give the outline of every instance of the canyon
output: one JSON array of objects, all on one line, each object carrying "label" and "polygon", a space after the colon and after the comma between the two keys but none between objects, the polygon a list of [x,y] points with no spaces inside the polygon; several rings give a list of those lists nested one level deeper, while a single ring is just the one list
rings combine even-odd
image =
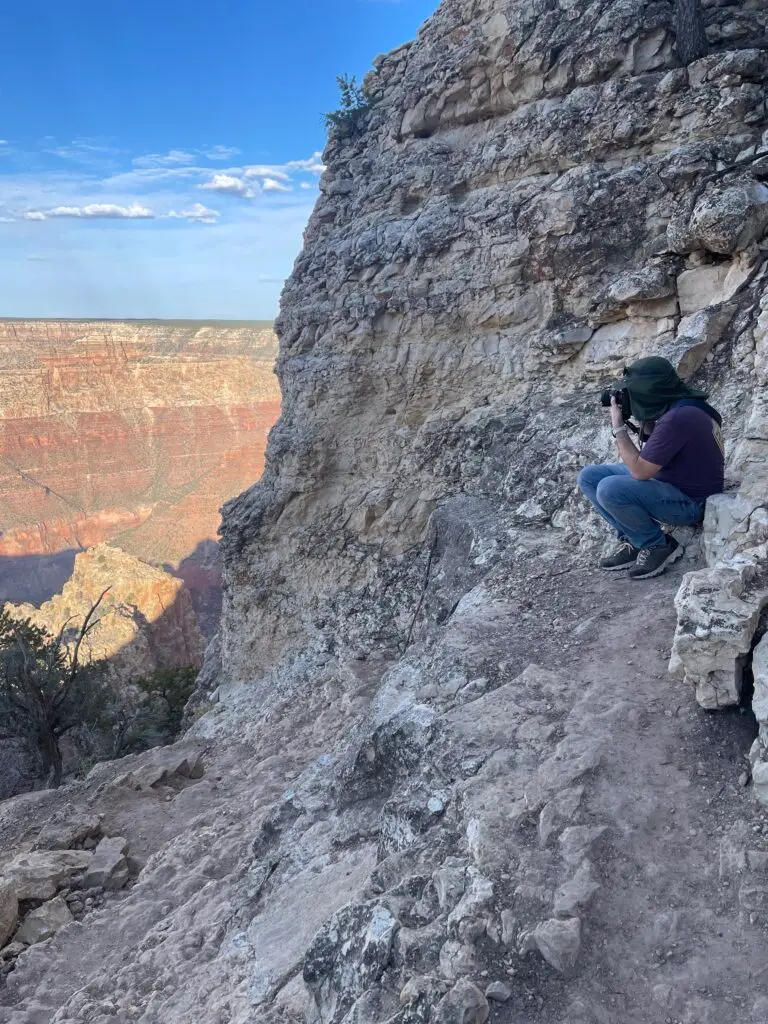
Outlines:
[{"label": "canyon", "polygon": [[[669,0],[444,0],[413,41],[376,59],[364,84],[372,104],[360,122],[330,131],[318,200],[276,322],[283,411],[270,435],[262,478],[223,506],[223,610],[218,640],[208,646],[182,740],[166,748],[99,765],[56,792],[21,795],[0,805],[0,918],[7,941],[0,954],[1,1024],[723,1024],[768,1021],[768,472],[768,7],[750,0],[703,0],[708,55],[682,62]],[[599,394],[636,357],[663,354],[724,414],[728,488],[708,501],[703,530],[676,529],[685,557],[661,579],[639,582],[594,567],[610,539],[575,487],[580,466],[617,459]]]},{"label": "canyon", "polygon": [[40,603],[59,591],[72,572],[75,554],[106,540],[144,561],[165,568],[185,580],[205,632],[215,631],[220,603],[220,573],[216,537],[220,504],[260,476],[268,431],[280,412],[280,389],[273,372],[277,341],[268,322],[132,321],[65,321],[0,319],[0,600]]}]

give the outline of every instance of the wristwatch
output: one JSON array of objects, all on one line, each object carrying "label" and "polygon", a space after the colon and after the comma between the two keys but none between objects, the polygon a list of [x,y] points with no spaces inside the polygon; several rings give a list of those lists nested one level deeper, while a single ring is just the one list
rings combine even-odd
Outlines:
[{"label": "wristwatch", "polygon": [[627,425],[623,424],[618,427],[612,427],[611,433],[615,439],[621,432],[628,433]]}]

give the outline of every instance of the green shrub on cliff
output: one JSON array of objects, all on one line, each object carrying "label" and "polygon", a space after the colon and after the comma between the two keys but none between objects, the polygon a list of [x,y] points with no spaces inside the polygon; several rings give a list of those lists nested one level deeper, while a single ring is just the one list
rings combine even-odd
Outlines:
[{"label": "green shrub on cliff", "polygon": [[373,101],[362,86],[358,86],[354,76],[341,75],[336,78],[340,91],[340,104],[338,109],[324,115],[325,126],[329,131],[334,130],[343,137],[360,133],[364,127],[367,117],[373,106]]}]

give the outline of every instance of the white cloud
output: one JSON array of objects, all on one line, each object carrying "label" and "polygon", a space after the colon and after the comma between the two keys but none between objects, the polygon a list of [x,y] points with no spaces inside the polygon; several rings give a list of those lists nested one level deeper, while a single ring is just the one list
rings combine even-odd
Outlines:
[{"label": "white cloud", "polygon": [[47,136],[38,143],[43,152],[61,159],[84,165],[97,166],[112,162],[121,152],[108,140],[97,138],[79,138],[66,145],[57,145],[53,137]]},{"label": "white cloud", "polygon": [[164,216],[170,219],[182,219],[201,223],[214,224],[219,216],[219,211],[211,209],[200,203],[195,203],[192,207],[186,210],[178,211],[171,211]]},{"label": "white cloud", "polygon": [[83,206],[58,206],[45,211],[37,210],[27,211],[24,215],[25,220],[45,220],[50,218],[113,219],[152,219],[156,216],[151,209],[138,203],[133,203],[128,207],[115,204],[105,204],[94,203]]},{"label": "white cloud", "polygon": [[9,144],[7,139],[0,139],[0,146],[4,146]]},{"label": "white cloud", "polygon": [[242,178],[224,173],[216,173],[211,180],[198,186],[201,189],[248,199],[253,198],[259,188],[257,184],[249,186]]},{"label": "white cloud", "polygon": [[266,191],[270,191],[289,192],[293,190],[290,187],[275,179],[269,177],[262,180],[262,188]]},{"label": "white cloud", "polygon": [[325,171],[325,166],[322,162],[322,152],[316,151],[308,159],[290,161],[283,165],[286,169],[293,170],[303,171],[315,174],[321,174]]},{"label": "white cloud", "polygon": [[200,177],[210,173],[210,169],[196,166],[168,166],[164,167],[152,167],[140,168],[115,174],[101,180],[100,187],[111,190],[116,189],[130,190],[138,188],[147,188],[159,183],[174,184],[191,178]]},{"label": "white cloud", "polygon": [[313,184],[309,182],[301,182],[299,187],[302,189],[306,190],[311,189],[313,188]]},{"label": "white cloud", "polygon": [[194,163],[195,158],[193,154],[180,150],[172,149],[166,154],[149,154],[137,157],[132,160],[134,166],[142,168],[151,168],[184,165]]},{"label": "white cloud", "polygon": [[210,160],[214,161],[223,160],[221,161],[229,160],[240,153],[241,151],[238,147],[217,145],[204,149],[198,150],[201,154]]},{"label": "white cloud", "polygon": [[290,181],[290,176],[278,166],[268,165],[253,165],[245,168],[244,177],[248,179],[255,178],[272,178],[286,181]]}]

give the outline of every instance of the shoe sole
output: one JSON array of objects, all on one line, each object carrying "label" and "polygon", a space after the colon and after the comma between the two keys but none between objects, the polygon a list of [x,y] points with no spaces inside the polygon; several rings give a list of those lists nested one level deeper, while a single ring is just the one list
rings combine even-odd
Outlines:
[{"label": "shoe sole", "polygon": [[660,575],[671,565],[682,557],[685,553],[685,549],[682,545],[678,545],[662,563],[652,571],[646,573],[634,575],[630,578],[639,580],[651,578]]},{"label": "shoe sole", "polygon": [[636,564],[636,560],[619,565],[611,566],[599,566],[602,571],[614,572],[619,571],[626,571],[632,568]]}]

